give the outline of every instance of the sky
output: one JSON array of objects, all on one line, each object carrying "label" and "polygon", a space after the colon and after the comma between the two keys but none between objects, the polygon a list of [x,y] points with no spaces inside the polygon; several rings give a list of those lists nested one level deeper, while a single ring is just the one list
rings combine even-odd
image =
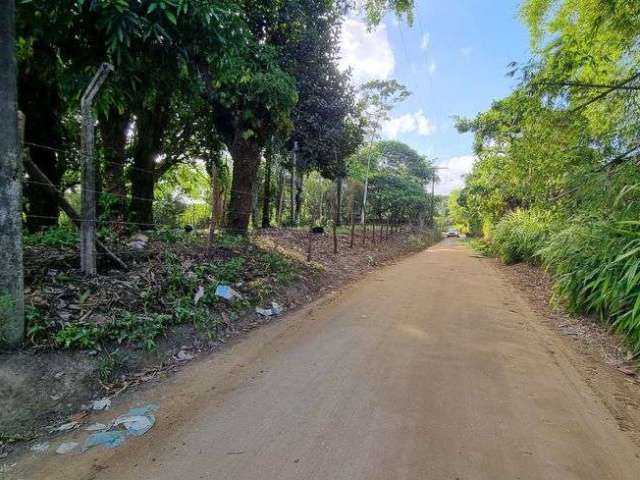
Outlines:
[{"label": "sky", "polygon": [[492,101],[508,95],[517,81],[506,76],[507,66],[512,61],[524,62],[530,58],[528,32],[518,16],[519,0],[416,0],[413,26],[390,15],[375,31],[368,32],[365,22],[356,17],[347,18],[342,26],[341,49],[341,68],[351,68],[356,84],[371,79],[396,79],[411,91],[412,95],[392,111],[390,120],[384,124],[380,134],[385,138],[402,141],[436,161],[439,167],[448,167],[439,171],[440,182],[436,187],[436,193],[446,194],[464,184],[463,176],[470,171],[473,164],[472,134],[459,134],[454,127],[453,115],[470,117],[490,107]]}]

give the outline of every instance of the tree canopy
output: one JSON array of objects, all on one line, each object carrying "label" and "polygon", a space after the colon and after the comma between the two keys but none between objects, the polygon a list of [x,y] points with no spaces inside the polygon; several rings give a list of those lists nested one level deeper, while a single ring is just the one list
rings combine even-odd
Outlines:
[{"label": "tree canopy", "polygon": [[[102,61],[111,63],[116,69],[96,99],[100,177],[96,189],[106,218],[145,228],[154,225],[154,191],[162,177],[180,164],[216,165],[222,173],[227,151],[231,162],[231,184],[227,186],[227,227],[245,233],[255,212],[255,197],[268,144],[282,166],[298,170],[298,180],[314,169],[330,179],[347,175],[346,160],[364,140],[366,128],[372,126],[372,111],[376,109],[378,125],[394,101],[407,95],[407,91],[395,81],[373,82],[364,87],[366,100],[357,96],[348,72],[338,70],[339,31],[345,14],[361,14],[372,28],[389,12],[411,22],[413,2],[409,0],[369,0],[357,6],[341,0],[272,0],[268,1],[192,0],[17,0],[17,34],[20,86],[19,106],[27,116],[26,140],[34,163],[60,191],[77,184],[81,159],[78,149],[79,125],[76,112],[82,91]],[[56,194],[32,181],[25,188],[25,215],[31,232],[57,224],[60,211]],[[291,165],[293,145],[297,145],[297,165]]]},{"label": "tree canopy", "polygon": [[556,283],[556,291],[573,310],[597,313],[629,336],[635,349],[640,349],[640,302],[637,290],[639,257],[635,244],[638,234],[638,195],[639,175],[638,103],[640,92],[639,58],[637,48],[640,37],[640,5],[636,2],[592,0],[578,2],[569,0],[526,0],[521,9],[523,19],[529,28],[534,58],[526,65],[512,65],[510,73],[519,77],[520,83],[510,95],[493,103],[490,109],[470,119],[457,119],[458,130],[474,133],[476,162],[463,190],[451,198],[456,203],[449,208],[456,221],[465,225],[474,234],[483,235],[490,248],[507,261],[527,261],[545,264]]}]

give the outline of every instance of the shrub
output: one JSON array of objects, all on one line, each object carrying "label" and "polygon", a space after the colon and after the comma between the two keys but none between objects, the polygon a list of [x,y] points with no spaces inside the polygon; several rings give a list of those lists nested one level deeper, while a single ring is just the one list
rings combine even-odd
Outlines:
[{"label": "shrub", "polygon": [[539,263],[538,251],[543,247],[545,241],[548,236],[551,223],[551,215],[547,212],[536,209],[524,210],[520,209],[511,212],[506,215],[498,222],[493,233],[492,247],[496,254],[507,264],[525,261],[533,263]]},{"label": "shrub", "polygon": [[73,226],[62,225],[49,227],[37,233],[24,235],[24,241],[25,245],[30,246],[39,246],[39,245],[51,247],[72,247],[78,244],[79,238],[77,231]]},{"label": "shrub", "polygon": [[196,228],[206,228],[210,225],[211,211],[210,205],[203,203],[195,203],[188,206],[180,215],[180,223],[184,225],[189,224]]},{"label": "shrub", "polygon": [[547,245],[540,252],[544,263],[554,279],[556,295],[566,301],[567,306],[571,312],[583,311],[596,314],[603,320],[609,323],[618,331],[626,335],[633,349],[640,352],[640,222],[633,220],[612,221],[607,219],[576,218],[567,227],[551,236]]}]

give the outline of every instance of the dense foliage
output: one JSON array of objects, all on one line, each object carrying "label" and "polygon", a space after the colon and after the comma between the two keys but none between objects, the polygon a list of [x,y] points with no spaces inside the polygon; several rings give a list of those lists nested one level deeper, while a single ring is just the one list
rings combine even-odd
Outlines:
[{"label": "dense foliage", "polygon": [[[261,215],[263,227],[287,218],[282,214],[286,171],[294,179],[295,203],[290,221],[298,224],[304,203],[304,178],[313,171],[341,182],[347,174],[346,160],[358,147],[373,125],[382,122],[367,115],[379,97],[368,95],[372,88],[358,94],[348,72],[338,70],[339,35],[344,14],[360,14],[373,28],[388,11],[411,22],[412,0],[369,0],[358,5],[340,0],[232,0],[17,0],[17,50],[19,65],[19,106],[26,116],[25,140],[33,162],[66,197],[77,195],[82,158],[79,152],[79,97],[102,61],[111,63],[115,69],[96,99],[99,180],[97,186],[102,224],[123,232],[176,223],[176,216],[192,213],[200,219],[213,203],[221,206],[216,214],[229,230],[244,233]],[[59,199],[49,188],[29,178],[24,187],[25,224],[31,234],[60,224],[61,212]],[[396,82],[377,82],[372,90],[384,94],[401,88]],[[209,196],[217,196],[215,203],[202,194],[203,178],[209,177]],[[185,192],[197,184],[200,190],[185,205]],[[190,167],[195,175],[189,180],[188,168],[173,172],[181,165]]]},{"label": "dense foliage", "polygon": [[577,2],[568,0],[526,0],[522,7],[522,15],[530,29],[535,57],[528,65],[514,65],[512,73],[521,75],[520,85],[511,95],[494,103],[490,109],[474,118],[458,120],[458,130],[474,132],[477,161],[464,189],[453,196],[455,221],[463,224],[472,234],[482,235],[491,248],[507,261],[529,261],[542,263],[554,278],[558,295],[572,310],[594,313],[628,336],[636,350],[640,350],[640,227],[638,152],[638,108],[640,97],[638,42],[640,38],[640,5],[636,2],[590,0]]}]

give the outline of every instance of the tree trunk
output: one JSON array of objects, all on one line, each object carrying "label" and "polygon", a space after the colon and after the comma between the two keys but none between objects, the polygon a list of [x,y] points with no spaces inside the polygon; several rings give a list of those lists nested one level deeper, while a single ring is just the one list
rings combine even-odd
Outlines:
[{"label": "tree trunk", "polygon": [[279,172],[278,185],[277,209],[276,220],[278,226],[282,226],[282,216],[284,204],[284,190],[285,170],[281,164]]},{"label": "tree trunk", "polygon": [[131,171],[132,195],[130,207],[130,219],[143,229],[152,228],[154,224],[153,209],[154,190],[156,177],[156,159],[161,150],[162,142],[169,115],[169,99],[164,96],[159,96],[151,110],[144,110],[137,116],[137,141],[134,153],[134,167]]},{"label": "tree trunk", "polygon": [[290,181],[290,223],[292,226],[295,225],[295,213],[296,209],[295,204],[296,176],[296,165],[297,159],[296,150],[294,149],[292,160],[291,172]]},{"label": "tree trunk", "polygon": [[336,225],[341,227],[342,223],[342,203],[343,177],[339,176],[336,179]]},{"label": "tree trunk", "polygon": [[258,173],[255,180],[252,195],[251,219],[252,229],[258,229],[260,225],[259,216],[259,204],[261,200],[258,187],[262,181],[260,169],[258,164]]},{"label": "tree trunk", "polygon": [[219,184],[217,172],[217,168],[214,161],[212,163],[210,175],[211,175],[211,215],[208,240],[208,255],[212,255],[215,239],[216,215],[218,210],[219,194]]},{"label": "tree trunk", "polygon": [[102,178],[104,186],[102,191],[113,196],[110,206],[110,220],[124,220],[126,209],[126,192],[124,170],[126,159],[127,130],[131,120],[129,112],[121,113],[115,108],[111,108],[107,115],[99,115],[99,129],[102,142],[104,161],[104,168]]},{"label": "tree trunk", "polygon": [[271,210],[271,183],[272,165],[272,161],[273,153],[270,151],[266,154],[265,171],[262,212],[262,228],[270,228]]},{"label": "tree trunk", "polygon": [[17,109],[17,70],[15,54],[15,0],[0,1],[0,249],[2,253],[0,257],[0,342],[12,347],[17,347],[22,343],[25,332],[23,284],[21,205],[21,188],[22,176],[20,156],[21,147],[18,140]]},{"label": "tree trunk", "polygon": [[224,221],[224,212],[225,196],[224,187],[221,176],[219,175],[216,182],[216,189],[214,192],[216,199],[216,206],[215,215],[218,228],[222,228]]},{"label": "tree trunk", "polygon": [[298,178],[296,179],[295,202],[295,211],[294,222],[297,227],[300,223],[301,214],[304,197],[303,198],[304,176],[302,173],[299,173]]},{"label": "tree trunk", "polygon": [[351,225],[350,242],[350,248],[354,248],[355,227],[355,217],[353,209],[353,202],[351,202],[351,206],[350,221]]},{"label": "tree trunk", "polygon": [[[65,168],[60,152],[55,151],[62,148],[61,118],[62,104],[57,87],[53,80],[35,68],[21,72],[19,79],[19,108],[26,115],[25,134],[25,141],[40,146],[30,146],[31,159],[46,176],[59,188]],[[57,199],[42,185],[28,183],[24,191],[28,230],[33,233],[49,226],[57,225],[60,211]],[[33,47],[34,62],[49,62],[53,54],[44,46],[36,43]]]},{"label": "tree trunk", "polygon": [[260,157],[261,147],[255,138],[243,139],[241,132],[236,132],[233,141],[227,146],[233,161],[233,171],[230,202],[228,214],[228,228],[231,232],[244,235],[248,230],[252,207],[253,194]]}]

